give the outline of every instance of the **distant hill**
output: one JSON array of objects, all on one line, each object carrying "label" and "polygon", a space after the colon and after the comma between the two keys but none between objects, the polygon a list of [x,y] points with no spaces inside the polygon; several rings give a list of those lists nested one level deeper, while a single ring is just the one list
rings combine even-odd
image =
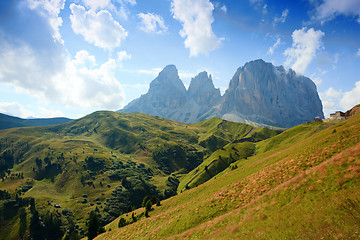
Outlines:
[{"label": "distant hill", "polygon": [[243,67],[238,68],[230,82],[225,94],[221,97],[220,90],[215,88],[212,81],[212,77],[205,72],[201,72],[191,80],[188,91],[178,76],[178,71],[174,65],[166,66],[150,84],[149,91],[123,108],[119,112],[130,113],[138,112],[162,117],[186,123],[193,123],[203,121],[212,117],[217,117],[236,122],[242,122],[260,126],[272,126],[288,128],[304,123],[317,117],[324,118],[321,102],[317,92],[316,86],[311,79],[297,74],[292,69],[286,70],[281,66],[277,67],[260,59],[246,63]]},{"label": "distant hill", "polygon": [[54,118],[44,118],[26,119],[15,117],[0,113],[0,129],[4,129],[20,127],[42,126],[47,126],[61,124],[66,123],[70,121],[72,121],[72,119],[62,117]]}]

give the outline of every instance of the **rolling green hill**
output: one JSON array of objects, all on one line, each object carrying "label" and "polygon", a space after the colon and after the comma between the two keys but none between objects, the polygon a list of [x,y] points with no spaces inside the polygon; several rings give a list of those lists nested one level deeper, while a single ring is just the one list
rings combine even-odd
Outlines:
[{"label": "rolling green hill", "polygon": [[[101,111],[61,125],[41,127],[13,128],[0,131],[0,239],[28,239],[40,232],[39,239],[43,238],[42,234],[59,240],[64,234],[69,240],[86,235],[89,216],[89,212],[94,210],[99,216],[100,225],[107,224],[121,215],[141,206],[145,196],[151,195],[158,199],[165,199],[176,194],[180,179],[211,157],[228,144],[234,142],[238,145],[246,144],[241,141],[254,142],[276,135],[279,131],[252,127],[246,124],[234,123],[215,118],[196,124],[186,124],[144,114],[127,114],[105,111]],[[216,171],[221,172],[225,167],[219,165]]]},{"label": "rolling green hill", "polygon": [[[360,114],[339,123],[320,123],[316,122],[299,125],[271,138],[258,142],[235,143],[229,144],[214,152],[200,165],[183,178],[181,182],[186,181],[189,186],[192,179],[196,179],[196,169],[206,174],[205,166],[212,173],[210,164],[215,159],[224,159],[241,155],[227,168],[208,180],[203,178],[203,183],[161,202],[161,206],[153,206],[148,218],[144,217],[144,207],[125,215],[106,226],[106,231],[95,239],[264,239],[359,239],[360,213]],[[119,220],[123,218],[121,226],[118,226]],[[137,222],[133,221],[132,216],[137,217]]]}]

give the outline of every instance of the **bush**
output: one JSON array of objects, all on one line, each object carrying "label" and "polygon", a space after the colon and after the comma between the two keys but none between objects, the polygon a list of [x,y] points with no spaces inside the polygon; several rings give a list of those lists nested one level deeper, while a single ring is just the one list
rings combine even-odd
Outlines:
[{"label": "bush", "polygon": [[127,224],[126,220],[122,217],[119,219],[118,226],[120,228],[126,226]]}]

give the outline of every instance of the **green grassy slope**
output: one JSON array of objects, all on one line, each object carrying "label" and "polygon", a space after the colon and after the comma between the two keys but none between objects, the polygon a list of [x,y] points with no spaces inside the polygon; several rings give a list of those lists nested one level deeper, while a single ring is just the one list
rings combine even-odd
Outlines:
[{"label": "green grassy slope", "polygon": [[[105,111],[93,113],[83,118],[60,125],[44,127],[14,128],[0,131],[0,190],[10,191],[13,200],[16,194],[22,198],[35,198],[38,211],[42,214],[49,212],[60,217],[66,224],[70,216],[76,224],[81,234],[85,234],[87,214],[96,207],[102,216],[104,221],[110,221],[129,208],[139,207],[145,195],[153,194],[163,198],[176,194],[177,178],[188,173],[202,163],[203,159],[227,144],[246,137],[251,133],[267,131],[244,124],[228,122],[220,119],[211,119],[205,122],[194,124],[185,124],[143,114],[127,114]],[[20,236],[15,233],[17,226],[13,227],[0,227],[0,235],[6,232],[11,235],[10,239],[15,239]],[[18,221],[19,213],[15,212],[13,218],[4,222]],[[29,191],[20,191],[25,186],[31,186]],[[61,208],[56,210],[53,204],[60,204]],[[269,130],[271,135],[277,134],[277,131]],[[64,217],[63,210],[71,213]],[[27,205],[24,206],[29,213]]]},{"label": "green grassy slope", "polygon": [[[233,163],[237,161],[242,159],[246,159],[251,156],[255,154],[256,142],[276,136],[276,135],[282,131],[275,131],[270,129],[264,128],[248,128],[241,132],[244,134],[237,140],[233,141],[225,146],[214,152],[201,163],[198,167],[187,174],[182,178],[178,187],[178,192],[184,191],[184,190],[195,187],[205,182],[223,171],[227,168]],[[237,165],[236,164],[231,166],[236,169]]]},{"label": "green grassy slope", "polygon": [[[266,239],[333,239],[358,238],[358,230],[360,226],[359,206],[360,170],[360,114],[336,125],[321,123],[311,123],[298,126],[267,140],[256,143],[254,156],[239,160],[232,164],[233,168],[228,168],[208,181],[162,202],[161,206],[155,206],[149,218],[144,218],[122,228],[117,228],[117,220],[107,226],[108,231],[96,239]],[[138,209],[133,213],[137,216],[144,212],[144,209]],[[131,213],[123,216],[128,219]]]}]

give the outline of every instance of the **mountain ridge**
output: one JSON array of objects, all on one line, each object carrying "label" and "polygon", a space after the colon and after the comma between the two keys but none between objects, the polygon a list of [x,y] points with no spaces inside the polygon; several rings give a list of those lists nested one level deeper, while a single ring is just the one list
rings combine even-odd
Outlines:
[{"label": "mountain ridge", "polygon": [[[159,116],[186,123],[194,123],[214,117],[218,117],[235,122],[242,122],[259,126],[291,127],[309,121],[316,117],[323,118],[322,105],[315,85],[311,79],[297,74],[291,69],[287,70],[282,66],[275,66],[260,59],[246,63],[243,67],[239,67],[230,81],[228,88],[222,97],[219,89],[214,86],[211,75],[204,71],[192,78],[188,90],[186,90],[178,75],[175,65],[166,66],[150,84],[150,88],[148,92],[118,111],[127,113],[138,112]],[[176,82],[176,87],[170,87],[175,85],[171,82]]]},{"label": "mountain ridge", "polygon": [[25,119],[8,115],[6,114],[0,113],[0,129],[4,129],[20,127],[24,127],[43,126],[47,126],[61,124],[66,123],[73,120],[68,118],[63,117],[51,118],[43,118]]}]

